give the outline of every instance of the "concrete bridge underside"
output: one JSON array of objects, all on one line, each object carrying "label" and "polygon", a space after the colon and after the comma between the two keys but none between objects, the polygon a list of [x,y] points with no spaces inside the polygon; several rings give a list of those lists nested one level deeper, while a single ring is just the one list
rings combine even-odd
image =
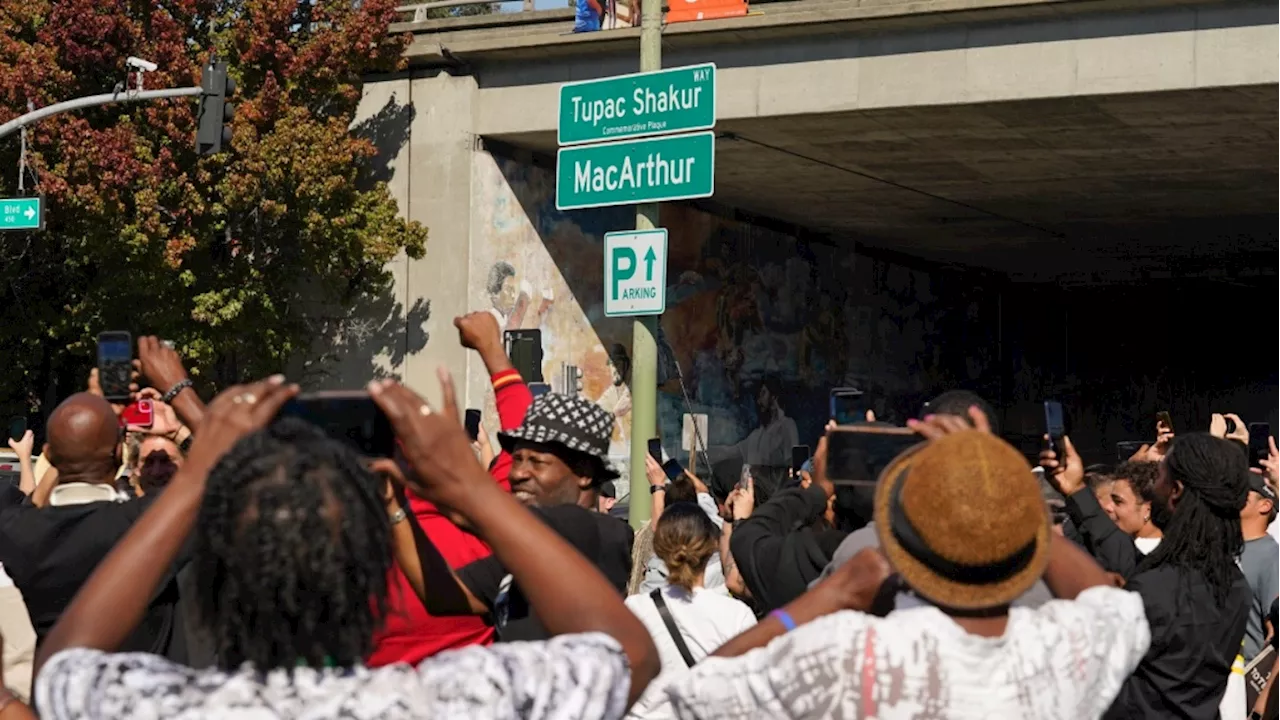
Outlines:
[{"label": "concrete bridge underside", "polygon": [[[713,61],[719,66],[716,202],[930,260],[981,266],[1033,279],[1054,275],[1124,271],[1139,262],[1149,270],[1195,260],[1196,247],[1224,236],[1238,239],[1231,254],[1275,253],[1277,194],[1277,8],[1274,3],[993,1],[869,2],[805,2],[763,4],[764,16],[668,27],[664,65]],[[445,20],[430,28],[420,27],[409,59],[419,66],[446,66],[468,90],[444,93],[470,134],[549,156],[554,153],[558,83],[635,71],[634,30],[566,36],[563,27],[467,27]],[[830,19],[814,22],[818,8]]]}]

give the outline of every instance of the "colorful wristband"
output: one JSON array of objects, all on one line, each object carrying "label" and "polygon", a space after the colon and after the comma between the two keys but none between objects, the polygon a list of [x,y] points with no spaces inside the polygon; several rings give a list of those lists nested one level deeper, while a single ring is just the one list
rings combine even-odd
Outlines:
[{"label": "colorful wristband", "polygon": [[795,622],[788,613],[781,609],[777,609],[769,613],[770,616],[775,618],[783,625],[787,632],[793,631],[797,626]]}]

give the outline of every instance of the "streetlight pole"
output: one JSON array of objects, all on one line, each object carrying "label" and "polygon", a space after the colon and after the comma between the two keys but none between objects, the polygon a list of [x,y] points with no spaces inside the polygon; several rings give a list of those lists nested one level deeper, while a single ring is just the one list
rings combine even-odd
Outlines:
[{"label": "streetlight pole", "polygon": [[0,125],[0,139],[36,121],[68,111],[116,103],[153,100],[195,96],[201,95],[202,91],[200,86],[195,87],[177,88],[143,91],[122,91],[79,98],[54,104],[25,114]]},{"label": "streetlight pole", "polygon": [[[643,316],[633,319],[631,395],[632,399],[631,424],[629,521],[633,528],[638,529],[651,518],[651,506],[645,459],[648,452],[648,440],[657,436],[657,351],[656,334],[659,316]],[[640,72],[659,71],[662,66],[661,45],[662,0],[641,0]],[[659,226],[659,203],[643,203],[636,207],[636,230],[649,230]]]}]

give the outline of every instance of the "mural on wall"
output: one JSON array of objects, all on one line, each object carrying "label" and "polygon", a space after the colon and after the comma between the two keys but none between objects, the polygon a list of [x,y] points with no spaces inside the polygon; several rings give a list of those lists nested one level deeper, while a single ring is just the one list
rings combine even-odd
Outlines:
[{"label": "mural on wall", "polygon": [[[708,454],[718,474],[735,474],[740,463],[781,468],[789,465],[793,444],[815,444],[826,420],[828,391],[837,385],[863,388],[878,415],[901,421],[934,392],[959,385],[984,392],[997,382],[995,298],[964,277],[932,278],[929,274],[829,246],[803,243],[790,235],[678,205],[663,205],[661,224],[669,230],[668,305],[658,331],[659,424],[666,451],[681,458],[680,431],[684,412],[708,414]],[[621,461],[628,455],[630,395],[626,385],[632,322],[603,317],[603,233],[634,226],[631,207],[561,213],[554,208],[554,177],[550,171],[477,152],[473,182],[479,216],[472,245],[473,302],[490,309],[506,329],[539,327],[543,335],[545,376],[555,377],[563,363],[582,369],[583,394],[613,411],[619,421],[610,453]]]}]

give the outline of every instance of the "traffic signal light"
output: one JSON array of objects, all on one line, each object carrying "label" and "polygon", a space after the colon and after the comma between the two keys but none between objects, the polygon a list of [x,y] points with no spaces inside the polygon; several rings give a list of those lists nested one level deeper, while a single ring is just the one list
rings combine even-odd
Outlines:
[{"label": "traffic signal light", "polygon": [[200,95],[196,144],[197,152],[201,155],[213,155],[229,148],[232,137],[232,129],[229,124],[234,114],[234,105],[226,100],[235,93],[236,86],[235,81],[228,74],[226,62],[212,60],[203,68],[201,82],[202,94]]}]

